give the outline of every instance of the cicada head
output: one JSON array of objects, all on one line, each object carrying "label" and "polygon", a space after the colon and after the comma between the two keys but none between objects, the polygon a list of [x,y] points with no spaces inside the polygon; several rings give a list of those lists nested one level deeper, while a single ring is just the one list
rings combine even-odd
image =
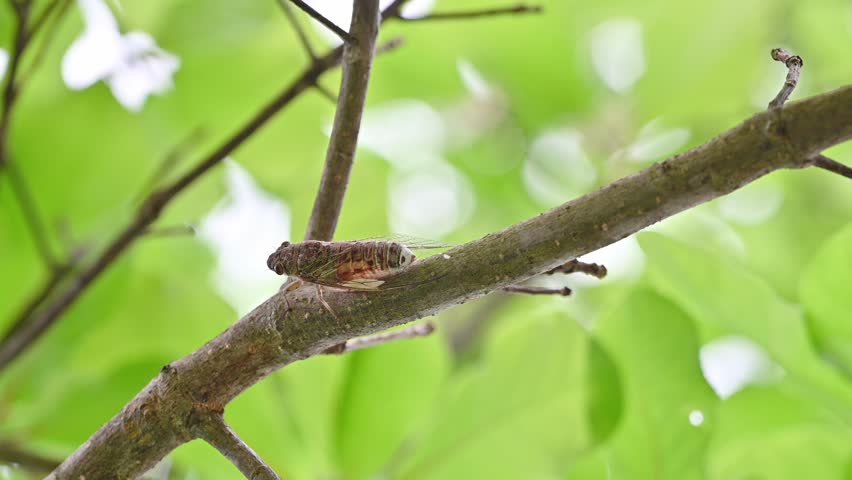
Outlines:
[{"label": "cicada head", "polygon": [[267,267],[279,275],[289,274],[287,266],[291,263],[291,259],[293,252],[292,244],[288,241],[284,241],[268,258],[267,263]]}]

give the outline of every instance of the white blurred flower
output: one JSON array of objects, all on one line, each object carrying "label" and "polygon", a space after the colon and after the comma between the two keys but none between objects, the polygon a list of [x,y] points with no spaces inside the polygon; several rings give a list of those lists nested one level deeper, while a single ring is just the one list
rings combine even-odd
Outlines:
[{"label": "white blurred flower", "polygon": [[761,347],[748,338],[740,336],[729,336],[717,339],[702,346],[700,350],[700,363],[703,374],[708,383],[721,399],[725,399],[749,385],[774,382],[785,374],[784,370],[770,358],[769,354]]},{"label": "white blurred flower", "polygon": [[389,220],[392,230],[396,233],[409,234],[434,239],[443,236],[464,224],[470,217],[474,209],[475,199],[473,188],[466,176],[451,165],[440,159],[440,163],[430,165],[422,169],[395,173],[390,179]]},{"label": "white blurred flower", "polygon": [[[400,99],[367,109],[364,113],[359,141],[359,145],[376,153],[395,166],[402,169],[408,169],[442,161],[439,155],[446,143],[447,131],[443,120],[438,112],[424,101],[413,99]],[[330,123],[326,128],[326,132],[330,135],[331,128]]]},{"label": "white blurred flower", "polygon": [[626,149],[627,158],[631,161],[639,163],[660,159],[665,156],[681,148],[689,139],[691,133],[688,128],[665,128],[659,118],[653,120],[641,128],[635,141],[630,145]]},{"label": "white blurred flower", "polygon": [[606,21],[595,27],[589,34],[592,62],[595,70],[607,86],[615,92],[624,93],[645,73],[645,59],[642,41],[642,31],[640,22],[633,18],[615,18]]},{"label": "white blurred flower", "polygon": [[523,172],[526,187],[531,196],[544,206],[554,206],[587,192],[594,185],[597,178],[597,171],[582,147],[582,134],[577,130],[566,128],[548,130],[538,136],[530,146]]},{"label": "white blurred flower", "polygon": [[266,267],[266,259],[280,244],[290,236],[290,211],[283,202],[259,188],[250,174],[230,159],[226,164],[227,198],[214,208],[202,221],[199,228],[199,237],[216,254],[217,266],[212,279],[221,296],[240,314],[245,313],[277,290],[284,280]]},{"label": "white blurred flower", "polygon": [[770,181],[761,180],[721,198],[717,203],[720,213],[725,219],[744,225],[753,225],[761,223],[769,219],[778,212],[783,201],[783,192],[780,187]]},{"label": "white blurred flower", "polygon": [[127,109],[134,112],[140,111],[149,95],[165,93],[173,87],[172,77],[180,65],[180,60],[175,56],[159,48],[150,36],[143,32],[132,32],[122,35],[114,16],[103,0],[78,0],[85,23],[85,30],[71,45],[63,58],[61,68],[63,80],[68,87],[74,90],[82,90],[101,80],[107,83],[116,99]]},{"label": "white blurred flower", "polygon": [[4,77],[6,69],[8,65],[9,57],[8,53],[4,50],[0,48],[0,81]]}]

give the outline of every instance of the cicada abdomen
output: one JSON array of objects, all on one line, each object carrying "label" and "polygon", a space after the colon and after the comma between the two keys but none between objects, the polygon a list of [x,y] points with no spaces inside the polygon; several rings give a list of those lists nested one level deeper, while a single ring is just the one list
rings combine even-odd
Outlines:
[{"label": "cicada abdomen", "polygon": [[285,274],[315,284],[333,287],[363,290],[377,290],[385,283],[381,278],[399,272],[413,263],[416,257],[409,247],[399,242],[384,240],[362,240],[333,242],[311,241],[296,243],[284,242],[268,259],[267,264],[270,269],[281,275]]}]

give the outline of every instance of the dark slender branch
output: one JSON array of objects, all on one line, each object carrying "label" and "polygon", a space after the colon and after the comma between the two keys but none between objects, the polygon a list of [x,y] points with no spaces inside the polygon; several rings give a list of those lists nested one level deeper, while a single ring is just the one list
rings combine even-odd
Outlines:
[{"label": "dark slender branch", "polygon": [[517,285],[513,285],[502,288],[503,291],[510,293],[516,293],[536,295],[556,295],[567,296],[571,295],[572,291],[569,287],[564,287],[556,289],[541,287]]},{"label": "dark slender branch", "polygon": [[448,20],[471,19],[496,16],[501,15],[511,15],[535,13],[541,13],[544,9],[539,5],[533,5],[519,4],[513,6],[469,11],[445,12],[432,13],[421,17],[400,17],[400,20],[410,22],[440,20]]},{"label": "dark slender branch", "polygon": [[413,264],[398,276],[388,278],[386,285],[418,285],[413,288],[390,288],[364,294],[333,290],[325,291],[325,300],[341,318],[339,325],[319,302],[314,288],[277,293],[189,356],[174,362],[53,472],[49,479],[94,478],[106,471],[119,478],[132,478],[142,473],[190,438],[174,422],[198,410],[222,411],[227,403],[261,379],[285,365],[313,356],[353,337],[369,335],[418,319],[514,284],[617,241],[673,215],[732,192],[775,170],[806,166],[808,159],[829,147],[852,139],[852,86],[785,106],[784,117],[785,140],[770,134],[779,118],[774,112],[760,112],[712,140],[539,215],[449,251],[450,261],[439,254]]},{"label": "dark slender branch", "polygon": [[167,152],[158,166],[145,183],[137,198],[141,199],[148,194],[173,171],[186,156],[188,151],[203,141],[206,135],[205,129],[201,127],[196,127]]},{"label": "dark slender branch", "polygon": [[331,91],[325,87],[318,83],[315,85],[315,89],[325,98],[331,102],[336,105],[338,100],[336,95]]},{"label": "dark slender branch", "polygon": [[[25,325],[12,334],[7,334],[0,342],[0,371],[37,339],[57,320],[68,307],[74,303],[90,284],[133,244],[159,216],[164,208],[180,193],[204,174],[217,165],[254,134],[276,114],[302,93],[315,85],[322,74],[339,64],[343,53],[343,47],[338,47],[318,59],[306,68],[297,79],[258,112],[250,120],[219,147],[204,158],[194,167],[169,185],[150,194],[143,202],[137,214],[95,258],[68,286],[65,290],[52,297],[52,302],[33,312]],[[397,11],[407,0],[395,0],[382,14],[382,20],[397,18],[390,13]]]},{"label": "dark slender branch", "polygon": [[193,433],[215,448],[235,465],[247,479],[256,480],[280,480],[280,478],[248,445],[244,443],[228,425],[220,414],[212,413],[199,420],[192,429]]},{"label": "dark slender branch", "polygon": [[820,154],[814,158],[812,165],[819,168],[824,169],[848,178],[852,179],[852,168]]},{"label": "dark slender branch", "polygon": [[[345,31],[314,9],[302,0],[289,0],[300,9],[331,31],[344,41],[344,43],[351,44],[356,43],[353,38],[354,32],[351,34]],[[355,5],[359,4],[356,0]]]},{"label": "dark slender branch", "polygon": [[571,260],[548,271],[544,274],[551,275],[558,273],[566,274],[577,273],[583,273],[601,279],[605,278],[608,272],[606,266],[598,264],[582,262],[576,259]]},{"label": "dark slender branch", "polygon": [[803,62],[800,56],[791,53],[781,48],[776,48],[771,51],[771,57],[775,60],[784,63],[788,69],[788,73],[786,77],[785,82],[777,95],[769,104],[769,109],[779,108],[785,103],[797,85],[799,78],[801,69]]},{"label": "dark slender branch", "polygon": [[295,14],[292,10],[289,0],[277,0],[277,1],[295,32],[306,53],[311,60],[315,60],[317,57],[304,30],[298,20]]},{"label": "dark slender branch", "polygon": [[0,109],[0,169],[2,169],[8,161],[8,140],[12,114],[17,96],[17,75],[23,55],[29,40],[27,26],[29,15],[29,4],[18,4],[13,2],[17,17],[13,45],[5,77],[5,83],[3,87]]},{"label": "dark slender branch", "polygon": [[45,282],[29,302],[26,303],[4,334],[2,341],[3,343],[24,325],[33,313],[53,292],[73,269],[75,265],[66,263],[59,266],[50,271],[49,275]]},{"label": "dark slender branch", "polygon": [[26,182],[14,163],[9,161],[6,165],[9,183],[20,207],[31,236],[40,256],[47,268],[51,270],[57,268],[57,261],[51,250],[50,243],[45,225],[41,217],[35,204],[35,199]]},{"label": "dark slender branch", "polygon": [[[19,77],[18,86],[19,89],[30,82],[31,78],[42,64],[46,56],[50,46],[56,35],[63,19],[72,3],[72,0],[55,0],[45,10],[42,15],[31,30],[33,37],[44,27],[45,32],[33,58],[28,67]],[[55,5],[59,6],[58,11]],[[51,16],[53,12],[57,12]]]},{"label": "dark slender branch", "polygon": [[343,71],[335,118],[329,142],[324,170],[307,229],[306,239],[321,240],[332,240],[338,220],[354,159],[363,111],[365,104],[380,17],[379,13],[378,0],[359,0],[354,3],[353,13],[350,30],[357,42],[345,44],[343,56]]},{"label": "dark slender branch", "polygon": [[46,457],[21,448],[9,442],[0,442],[0,464],[17,464],[27,470],[43,474],[54,470],[60,463],[58,460]]},{"label": "dark slender branch", "polygon": [[143,234],[149,237],[161,237],[184,236],[194,236],[196,233],[196,227],[191,224],[185,224],[183,225],[176,225],[154,228],[156,227],[149,227]]},{"label": "dark slender branch", "polygon": [[428,321],[423,323],[410,326],[396,331],[386,332],[351,339],[326,349],[323,353],[328,354],[343,354],[362,349],[369,348],[392,342],[431,335],[435,330],[435,325]]}]

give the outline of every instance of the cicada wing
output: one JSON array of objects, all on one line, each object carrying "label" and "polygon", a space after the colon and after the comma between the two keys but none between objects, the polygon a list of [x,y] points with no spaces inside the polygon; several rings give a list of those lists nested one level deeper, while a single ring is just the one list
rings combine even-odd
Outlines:
[{"label": "cicada wing", "polygon": [[396,234],[386,236],[379,236],[356,240],[359,241],[386,241],[399,243],[411,249],[436,249],[451,248],[456,246],[454,244],[416,237],[408,235]]}]

